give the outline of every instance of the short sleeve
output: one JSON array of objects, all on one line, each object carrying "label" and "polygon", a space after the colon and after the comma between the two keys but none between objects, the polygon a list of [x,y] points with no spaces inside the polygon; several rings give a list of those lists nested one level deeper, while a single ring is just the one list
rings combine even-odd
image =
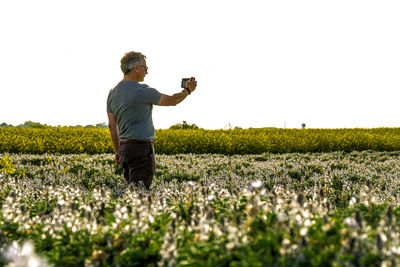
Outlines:
[{"label": "short sleeve", "polygon": [[112,91],[111,89],[107,98],[107,113],[112,113],[111,104],[111,91]]},{"label": "short sleeve", "polygon": [[143,87],[142,94],[142,95],[144,103],[148,104],[152,104],[154,105],[158,104],[159,101],[162,95],[159,91],[153,88],[146,85]]}]

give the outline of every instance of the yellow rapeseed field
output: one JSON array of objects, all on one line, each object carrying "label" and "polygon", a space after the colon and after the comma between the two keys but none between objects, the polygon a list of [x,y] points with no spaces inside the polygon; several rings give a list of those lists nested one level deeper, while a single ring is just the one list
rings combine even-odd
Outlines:
[{"label": "yellow rapeseed field", "polygon": [[[272,153],[311,152],[354,151],[372,150],[379,151],[393,151],[400,150],[400,128],[378,128],[366,129],[362,128],[342,129],[291,129],[268,128],[249,129],[213,130],[196,129],[156,130],[155,149],[158,154],[197,153],[214,153],[231,155],[236,154],[258,154],[268,152]],[[0,152],[41,154],[46,153],[58,153],[62,154],[81,153],[95,154],[100,153],[112,153],[113,149],[108,129],[94,128],[52,127],[42,128],[0,127]]]}]

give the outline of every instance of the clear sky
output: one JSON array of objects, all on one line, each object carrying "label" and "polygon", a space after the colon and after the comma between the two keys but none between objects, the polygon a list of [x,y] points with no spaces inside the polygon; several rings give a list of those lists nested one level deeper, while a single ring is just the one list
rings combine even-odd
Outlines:
[{"label": "clear sky", "polygon": [[233,127],[277,127],[300,128],[303,122],[309,128],[386,127],[400,127],[399,89],[400,83],[400,1],[338,0],[273,1],[175,0],[106,1],[78,0],[59,1],[55,0],[1,0],[0,5],[0,122],[17,125],[29,120],[54,125],[83,125],[107,122],[106,101],[108,93],[123,77],[120,67],[120,58],[128,51],[139,51],[146,55],[149,73],[143,82],[163,93],[172,94],[180,91],[180,78],[194,76],[198,81],[198,89],[177,107],[153,107],[153,119],[156,130],[184,121],[210,129]]}]

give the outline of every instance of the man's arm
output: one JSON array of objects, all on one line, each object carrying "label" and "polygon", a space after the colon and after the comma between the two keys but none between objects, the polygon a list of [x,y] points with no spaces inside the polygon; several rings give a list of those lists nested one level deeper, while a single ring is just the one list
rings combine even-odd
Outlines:
[{"label": "man's arm", "polygon": [[[171,96],[164,94],[163,93],[157,105],[164,106],[174,106],[178,104],[184,100],[189,94],[188,90],[187,89],[183,89],[180,93],[177,93]],[[193,92],[196,89],[197,85],[197,81],[193,77],[187,82],[186,87],[191,91],[189,92]]]},{"label": "man's arm", "polygon": [[114,113],[107,113],[109,122],[108,125],[110,131],[111,137],[115,151],[115,157],[116,163],[120,164],[119,163],[119,155],[118,151],[119,145],[119,136],[116,119],[115,118],[113,114]]},{"label": "man's arm", "polygon": [[162,106],[175,106],[184,100],[189,94],[187,90],[185,89],[178,93],[177,93],[171,96],[164,94],[163,93],[157,105]]}]

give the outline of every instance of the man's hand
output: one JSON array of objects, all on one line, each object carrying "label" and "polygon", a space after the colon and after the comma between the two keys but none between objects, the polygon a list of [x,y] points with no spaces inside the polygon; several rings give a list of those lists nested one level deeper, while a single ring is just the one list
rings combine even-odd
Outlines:
[{"label": "man's hand", "polygon": [[187,81],[186,86],[192,93],[196,88],[197,86],[197,82],[194,77],[191,77],[189,81]]},{"label": "man's hand", "polygon": [[119,155],[118,151],[119,145],[119,135],[118,131],[117,122],[113,114],[114,113],[107,113],[109,121],[108,125],[109,127],[111,137],[114,148],[115,154],[115,160],[118,165],[119,163]]},{"label": "man's hand", "polygon": [[188,89],[191,93],[195,90],[197,86],[197,82],[194,77],[191,77],[186,83],[185,89],[184,89],[179,93],[177,93],[171,96],[164,94],[163,93],[157,105],[164,106],[174,106],[178,104],[184,100],[188,95],[190,93],[186,90]]},{"label": "man's hand", "polygon": [[115,151],[115,160],[116,164],[120,165],[119,156],[118,150],[116,153]]}]

